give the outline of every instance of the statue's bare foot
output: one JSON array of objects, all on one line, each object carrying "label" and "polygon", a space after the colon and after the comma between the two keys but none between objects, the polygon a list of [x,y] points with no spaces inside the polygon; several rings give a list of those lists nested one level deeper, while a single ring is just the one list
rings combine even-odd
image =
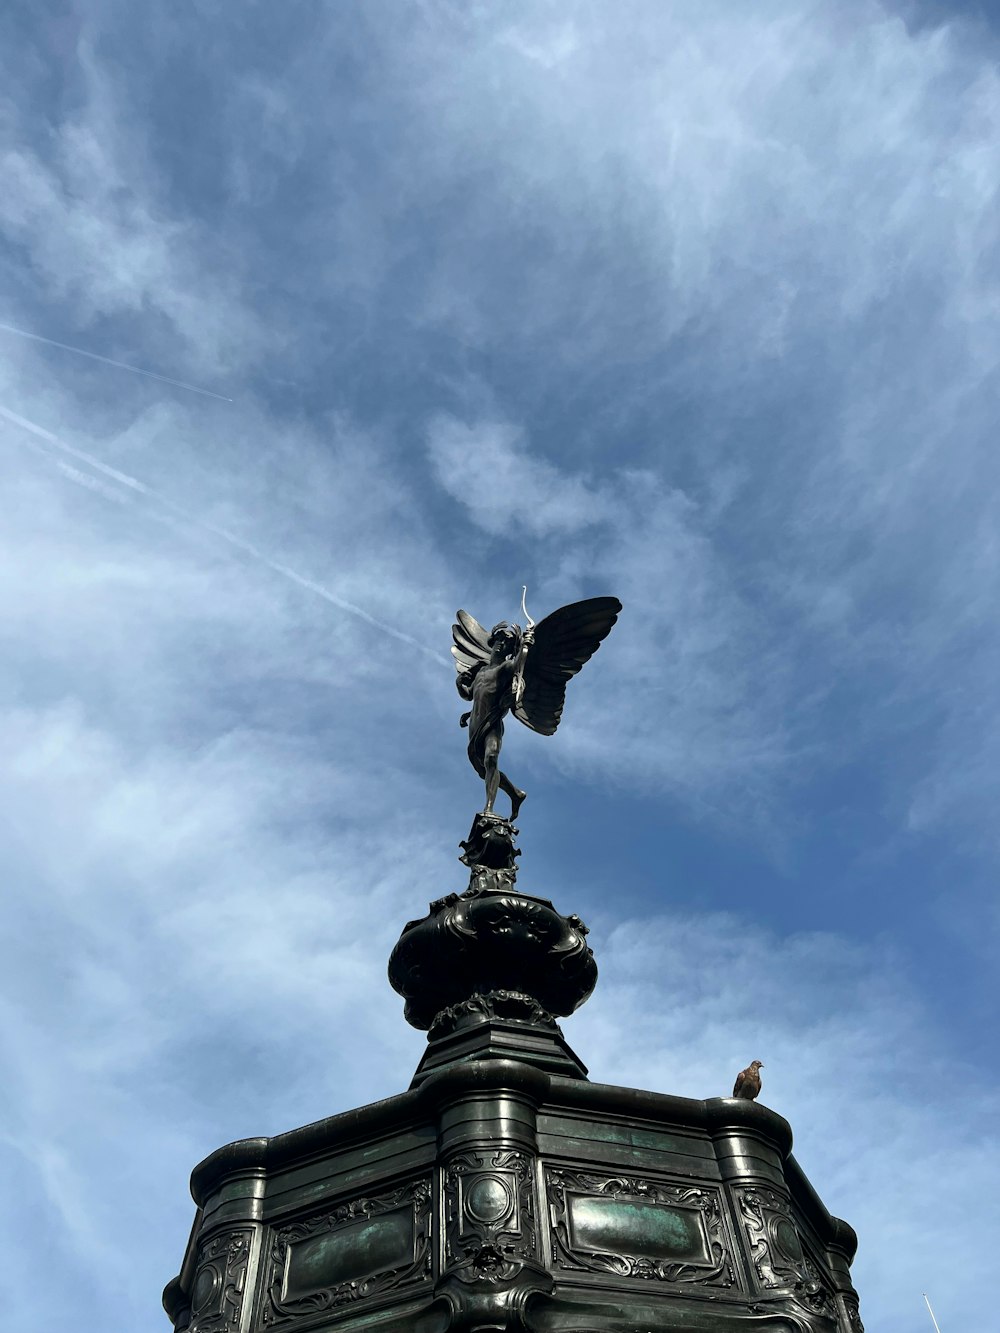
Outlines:
[{"label": "statue's bare foot", "polygon": [[511,815],[510,817],[512,822],[516,820],[521,806],[526,797],[527,793],[520,789],[515,789],[511,796]]}]

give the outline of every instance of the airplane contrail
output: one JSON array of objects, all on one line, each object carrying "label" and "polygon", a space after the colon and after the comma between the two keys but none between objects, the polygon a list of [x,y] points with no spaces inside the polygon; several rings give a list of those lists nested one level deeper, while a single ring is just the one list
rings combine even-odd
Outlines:
[{"label": "airplane contrail", "polygon": [[114,367],[130,371],[206,396],[222,401],[232,403],[233,399],[211,391],[150,370],[116,360],[82,348],[68,344],[0,322],[0,330],[28,339],[78,354]]},{"label": "airplane contrail", "polygon": [[253,544],[231,532],[197,516],[142,481],[107,464],[85,451],[64,441],[45,428],[0,405],[0,417],[86,464],[99,473],[170,510],[187,523],[213,535],[304,589],[314,593],[339,609],[345,611],[393,638],[416,648],[440,664],[447,661],[431,648],[411,636],[376,618],[359,606],[338,596],[322,585],[281,562],[274,560]]}]

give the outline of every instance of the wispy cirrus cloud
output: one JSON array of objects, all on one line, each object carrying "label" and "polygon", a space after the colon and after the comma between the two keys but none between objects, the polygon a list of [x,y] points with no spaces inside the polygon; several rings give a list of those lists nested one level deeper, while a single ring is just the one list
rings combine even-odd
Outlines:
[{"label": "wispy cirrus cloud", "polygon": [[[931,1176],[952,1182],[941,1208],[948,1237],[992,1227],[983,1184],[996,1159],[978,1131],[995,864],[996,630],[997,37],[989,25],[923,22],[868,0],[734,12],[733,6],[633,4],[612,19],[591,7],[251,8],[205,13],[101,0],[68,24],[31,10],[5,16],[2,318],[24,329],[234,396],[227,405],[14,337],[5,343],[0,405],[81,452],[39,454],[10,419],[0,424],[2,680],[5,933],[17,945],[5,983],[5,1149],[18,1210],[0,1223],[22,1274],[10,1315],[24,1328],[123,1318],[156,1327],[158,1290],[175,1266],[191,1214],[182,1184],[192,1161],[227,1138],[280,1129],[403,1086],[420,1051],[381,975],[397,927],[460,879],[453,857],[480,791],[463,755],[449,671],[335,603],[338,599],[445,655],[452,610],[513,616],[523,581],[535,616],[572,597],[615,591],[627,608],[610,642],[577,682],[556,740],[507,735],[532,790],[524,816],[525,876],[592,920],[602,988],[566,1032],[598,1077],[714,1094],[752,1054],[766,1060],[766,1099],[793,1119],[802,1160],[824,1198],[862,1231],[858,1278],[869,1325],[908,1331],[928,1244],[913,1206]],[[970,1258],[945,1237],[938,1315],[969,1323]],[[906,1081],[913,1066],[933,1070],[935,1088],[915,1099]]]},{"label": "wispy cirrus cloud", "polygon": [[493,536],[507,532],[522,533],[534,538],[576,536],[583,530],[612,520],[613,502],[589,486],[579,474],[566,473],[529,450],[515,427],[504,421],[479,421],[471,426],[451,416],[440,416],[429,422],[428,447],[431,465],[440,484],[471,513],[476,523]]},{"label": "wispy cirrus cloud", "polygon": [[[240,298],[235,275],[204,254],[208,240],[195,219],[165,202],[147,144],[133,131],[115,80],[108,75],[84,23],[67,67],[77,96],[69,113],[41,133],[29,107],[37,67],[18,65],[16,44],[8,45],[4,66],[8,85],[2,111],[3,139],[0,158],[8,185],[0,202],[0,233],[27,266],[45,295],[44,324],[27,331],[62,343],[57,334],[68,327],[80,330],[72,341],[92,344],[94,326],[101,326],[102,341],[84,347],[86,354],[105,355],[109,364],[124,359],[141,321],[143,345],[170,356],[169,366],[195,369],[203,379],[242,368],[261,352],[266,338],[251,308]],[[27,325],[14,283],[2,311],[13,324]]]}]

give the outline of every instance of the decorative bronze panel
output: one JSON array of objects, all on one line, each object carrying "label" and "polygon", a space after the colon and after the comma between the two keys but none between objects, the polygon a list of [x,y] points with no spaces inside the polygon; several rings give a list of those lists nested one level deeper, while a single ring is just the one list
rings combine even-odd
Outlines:
[{"label": "decorative bronze panel", "polygon": [[560,1169],[548,1169],[544,1175],[552,1223],[554,1258],[557,1266],[631,1278],[726,1289],[736,1284],[736,1271],[724,1226],[719,1190],[645,1178],[599,1176]]},{"label": "decorative bronze panel", "polygon": [[403,1208],[347,1224],[338,1229],[321,1233],[289,1245],[283,1285],[283,1301],[297,1300],[316,1291],[335,1287],[345,1281],[373,1276],[378,1273],[405,1268],[412,1260],[414,1232],[412,1207]]},{"label": "decorative bronze panel", "polygon": [[517,1150],[473,1151],[451,1158],[445,1173],[445,1267],[463,1280],[485,1279],[492,1282],[513,1277],[527,1261],[537,1257],[537,1230],[530,1158]]},{"label": "decorative bronze panel", "polygon": [[695,1206],[670,1206],[639,1199],[622,1199],[618,1196],[598,1197],[566,1194],[566,1204],[572,1249],[594,1252],[616,1252],[628,1248],[637,1256],[655,1261],[666,1257],[697,1262],[709,1268],[712,1262],[703,1211]]},{"label": "decorative bronze panel", "polygon": [[233,1333],[240,1328],[253,1236],[253,1228],[242,1228],[218,1233],[200,1246],[195,1278],[191,1290],[192,1321],[188,1333]]},{"label": "decorative bronze panel", "polygon": [[751,1187],[736,1190],[740,1213],[747,1237],[751,1262],[759,1285],[764,1290],[787,1290],[812,1309],[823,1310],[830,1304],[831,1296],[819,1275],[818,1266],[808,1254],[796,1227],[787,1199],[780,1192],[764,1187]]},{"label": "decorative bronze panel", "polygon": [[381,1195],[360,1197],[305,1220],[274,1229],[268,1259],[263,1316],[266,1325],[311,1313],[320,1313],[419,1283],[431,1277],[431,1183],[420,1179]]}]

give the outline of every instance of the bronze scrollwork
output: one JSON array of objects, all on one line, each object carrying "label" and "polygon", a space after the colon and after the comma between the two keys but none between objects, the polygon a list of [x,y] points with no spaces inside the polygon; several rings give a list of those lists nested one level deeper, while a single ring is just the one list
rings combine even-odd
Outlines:
[{"label": "bronze scrollwork", "polygon": [[[379,1195],[356,1198],[304,1220],[274,1229],[269,1252],[263,1320],[267,1326],[384,1295],[429,1279],[432,1272],[432,1190],[430,1180],[420,1179]],[[330,1271],[337,1271],[343,1280],[320,1283],[311,1291],[303,1281],[291,1289],[289,1279],[294,1270],[297,1249],[328,1238],[334,1250],[339,1237],[358,1254],[355,1273],[343,1276],[344,1261],[327,1264]],[[392,1239],[397,1251],[383,1247],[391,1261],[380,1266],[377,1247],[358,1224],[379,1222],[408,1222],[402,1238],[398,1224]],[[312,1264],[312,1271],[322,1273],[321,1265]]]},{"label": "bronze scrollwork", "polygon": [[[546,1172],[546,1185],[552,1224],[554,1257],[559,1266],[618,1276],[698,1287],[728,1288],[736,1284],[736,1271],[726,1235],[718,1191],[713,1188],[624,1176],[609,1177],[552,1168]],[[676,1220],[678,1254],[653,1253],[646,1236],[636,1233],[629,1237],[627,1223],[630,1206],[633,1213],[651,1206],[660,1210],[665,1221]],[[622,1206],[621,1249],[604,1248],[598,1241],[598,1228],[587,1232],[575,1216],[588,1206],[612,1201]]]}]

